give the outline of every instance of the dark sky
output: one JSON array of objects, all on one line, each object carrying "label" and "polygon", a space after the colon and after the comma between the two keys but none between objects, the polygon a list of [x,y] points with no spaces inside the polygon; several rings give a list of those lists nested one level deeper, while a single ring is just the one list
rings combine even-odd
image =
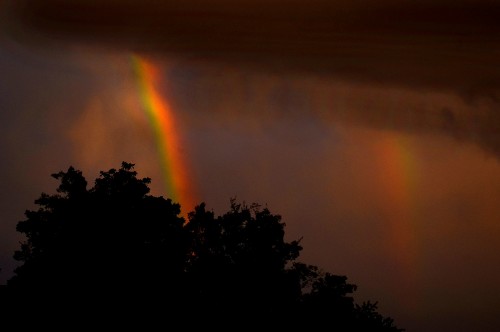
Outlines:
[{"label": "dark sky", "polygon": [[182,150],[189,167],[193,194],[219,214],[226,210],[232,197],[268,205],[272,212],[282,214],[290,240],[304,236],[302,260],[346,276],[359,287],[356,298],[378,300],[381,312],[395,318],[397,324],[411,331],[500,331],[500,142],[500,3],[496,1],[393,1],[259,0],[111,1],[17,0],[0,3],[0,123],[1,141],[0,260],[2,284],[10,275],[14,263],[11,257],[20,239],[14,227],[41,192],[53,192],[57,184],[49,175],[72,165],[82,170],[90,181],[102,170],[117,166],[123,160],[135,163],[140,175],[152,177],[153,194],[165,195],[154,134],[143,110],[131,59],[137,53],[158,69],[158,90],[175,115]]}]

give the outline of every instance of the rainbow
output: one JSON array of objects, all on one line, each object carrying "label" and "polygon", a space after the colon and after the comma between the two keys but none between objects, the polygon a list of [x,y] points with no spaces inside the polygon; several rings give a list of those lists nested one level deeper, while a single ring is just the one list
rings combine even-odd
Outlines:
[{"label": "rainbow", "polygon": [[165,188],[167,195],[172,201],[180,203],[181,207],[183,211],[190,211],[194,208],[196,200],[194,196],[187,165],[180,140],[180,138],[175,121],[175,117],[169,104],[161,95],[156,88],[159,82],[158,69],[155,65],[141,56],[136,55],[132,55],[131,59],[134,72],[138,85],[141,103],[155,136],[156,145],[158,152],[160,165],[163,176]]},{"label": "rainbow", "polygon": [[[379,176],[378,182],[381,192],[382,205],[388,228],[388,253],[399,266],[399,273],[400,287],[409,293],[415,292],[406,298],[410,301],[415,301],[418,297],[414,282],[419,270],[417,233],[418,209],[417,203],[418,165],[417,159],[412,151],[411,141],[405,136],[394,133],[382,133],[382,137],[375,142],[374,160]],[[408,303],[408,305],[415,305],[415,303]]]}]

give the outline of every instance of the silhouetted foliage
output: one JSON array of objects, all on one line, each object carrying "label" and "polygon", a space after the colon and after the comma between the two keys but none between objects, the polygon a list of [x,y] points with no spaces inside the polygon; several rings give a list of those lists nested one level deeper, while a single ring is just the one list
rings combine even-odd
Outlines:
[{"label": "silhouetted foliage", "polygon": [[51,175],[60,182],[55,195],[43,194],[35,202],[40,209],[26,212],[26,219],[18,223],[16,230],[27,237],[13,256],[21,263],[1,294],[13,301],[12,312],[26,316],[39,314],[42,319],[54,314],[75,321],[94,322],[98,318],[116,327],[117,322],[152,322],[169,325],[180,322],[185,327],[209,327],[245,329],[251,327],[286,329],[307,329],[320,327],[335,331],[400,331],[389,317],[384,317],[377,312],[377,303],[356,304],[351,294],[355,292],[356,286],[347,282],[347,277],[322,272],[318,267],[297,262],[301,250],[300,241],[285,242],[285,226],[280,217],[257,204],[248,205],[231,199],[229,212],[217,217],[202,203],[188,214],[188,221],[180,216],[180,206],[169,199],[149,195],[150,178],[138,179],[133,164],[123,162],[120,169],[100,173],[92,188],[87,189],[87,182],[80,171],[73,168]]}]

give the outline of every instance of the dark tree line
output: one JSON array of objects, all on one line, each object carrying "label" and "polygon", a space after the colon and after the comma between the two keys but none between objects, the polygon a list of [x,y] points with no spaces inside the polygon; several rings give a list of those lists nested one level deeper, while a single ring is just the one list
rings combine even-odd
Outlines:
[{"label": "dark tree line", "polygon": [[248,205],[231,199],[229,212],[217,217],[202,203],[189,213],[186,220],[180,216],[180,205],[162,197],[149,195],[150,178],[138,178],[133,164],[123,162],[121,168],[102,172],[90,189],[82,173],[73,168],[51,175],[60,182],[55,195],[43,194],[35,201],[40,209],[25,211],[26,219],[17,223],[17,231],[26,236],[13,256],[20,264],[0,294],[0,301],[9,317],[27,320],[37,316],[37,322],[51,322],[50,318],[72,323],[104,322],[113,326],[153,322],[164,330],[181,323],[186,329],[206,327],[239,331],[251,328],[285,330],[322,328],[331,331],[404,331],[394,325],[393,319],[378,314],[376,301],[356,304],[352,296],[357,286],[348,282],[346,277],[324,272],[317,267],[299,262],[300,241],[285,242],[285,225],[279,216],[256,204]]}]

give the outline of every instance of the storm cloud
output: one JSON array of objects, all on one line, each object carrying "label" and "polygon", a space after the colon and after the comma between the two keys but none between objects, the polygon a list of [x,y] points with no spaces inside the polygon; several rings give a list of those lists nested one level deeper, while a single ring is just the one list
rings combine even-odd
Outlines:
[{"label": "storm cloud", "polygon": [[[375,4],[367,1],[284,0],[264,1],[228,1],[222,0],[200,1],[137,1],[48,0],[44,1],[9,1],[4,6],[4,32],[19,41],[41,46],[67,47],[84,44],[98,48],[122,50],[164,57],[193,64],[217,65],[227,68],[280,75],[288,78],[309,76],[314,79],[330,81],[333,87],[337,81],[349,82],[357,87],[374,86],[381,91],[386,88],[417,92],[420,96],[416,101],[409,96],[408,102],[413,105],[404,109],[372,105],[378,111],[367,114],[366,108],[357,108],[349,116],[349,120],[368,126],[387,126],[387,117],[393,120],[389,126],[402,130],[439,132],[453,137],[460,141],[473,142],[493,154],[500,155],[500,67],[498,63],[500,48],[500,4],[495,1],[382,1]],[[460,96],[461,101],[428,109],[424,107],[427,90]],[[324,90],[323,96],[313,96],[323,100],[336,92]],[[331,110],[332,117],[342,121],[343,117]],[[354,98],[370,99],[369,95]]]},{"label": "storm cloud", "polygon": [[195,59],[208,59],[216,61],[242,63],[277,71],[310,71],[339,78],[458,90],[473,94],[486,88],[496,89],[500,82],[496,61],[500,47],[500,4],[484,1],[382,1],[375,4],[365,1],[327,1],[323,0],[301,1],[292,0],[272,1],[226,1],[222,0],[202,1],[109,1],[76,0],[70,2],[58,0],[34,1],[20,0],[7,5],[11,31],[26,39],[33,37],[76,42],[86,42],[144,52],[162,52]]}]

